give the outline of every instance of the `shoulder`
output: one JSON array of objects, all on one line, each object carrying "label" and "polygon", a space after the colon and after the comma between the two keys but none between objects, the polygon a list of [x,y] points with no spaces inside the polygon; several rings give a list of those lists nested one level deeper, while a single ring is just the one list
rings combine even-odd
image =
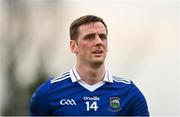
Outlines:
[{"label": "shoulder", "polygon": [[112,75],[112,78],[113,82],[125,84],[129,85],[134,83],[130,80],[125,78],[123,78],[119,77]]},{"label": "shoulder", "polygon": [[33,92],[32,98],[38,97],[38,98],[42,96],[47,95],[48,89],[49,91],[50,82],[48,79],[47,81],[40,85],[34,93]]},{"label": "shoulder", "polygon": [[141,92],[138,88],[134,83],[132,80],[125,78],[123,78],[112,75],[113,83],[115,87],[124,88],[124,91],[127,91],[133,93],[131,94],[141,93]]},{"label": "shoulder", "polygon": [[70,72],[65,72],[65,73],[61,75],[50,79],[50,84],[57,83],[57,82],[61,82],[62,81],[70,78]]},{"label": "shoulder", "polygon": [[[30,115],[47,115],[49,112],[49,99],[51,98],[51,94],[53,90],[54,91],[59,88],[61,88],[61,86],[61,85],[58,84],[61,83],[67,79],[70,78],[69,72],[67,72],[57,77],[53,78],[49,78],[48,80],[38,87],[38,88],[33,94],[31,98],[29,107],[30,111]],[[67,85],[65,84],[63,85],[62,85],[63,86]]]},{"label": "shoulder", "polygon": [[114,76],[112,76],[113,78],[113,83],[118,87],[123,88],[123,91],[127,92],[125,91],[127,91],[129,95],[133,96],[135,101],[135,99],[140,99],[140,97],[143,101],[144,100],[144,96],[140,89],[135,84],[132,80],[127,79]]},{"label": "shoulder", "polygon": [[32,101],[36,100],[40,101],[46,99],[44,98],[48,98],[48,95],[50,94],[48,94],[51,89],[53,83],[60,82],[68,78],[69,74],[69,72],[67,72],[62,75],[54,78],[50,78],[45,82],[37,88],[37,90],[33,93],[31,101],[32,99]]}]

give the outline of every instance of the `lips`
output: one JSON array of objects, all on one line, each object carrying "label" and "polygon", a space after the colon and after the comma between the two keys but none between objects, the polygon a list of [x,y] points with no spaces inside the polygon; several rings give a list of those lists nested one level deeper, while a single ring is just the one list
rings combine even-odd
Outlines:
[{"label": "lips", "polygon": [[93,51],[93,54],[102,54],[103,52],[103,50],[97,50]]}]

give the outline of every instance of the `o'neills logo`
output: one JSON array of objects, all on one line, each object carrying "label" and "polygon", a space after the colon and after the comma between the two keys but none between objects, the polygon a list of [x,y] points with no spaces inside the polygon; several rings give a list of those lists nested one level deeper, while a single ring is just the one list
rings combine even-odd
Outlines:
[{"label": "o'neills logo", "polygon": [[74,99],[61,99],[60,101],[60,105],[76,105],[76,101],[75,103]]},{"label": "o'neills logo", "polygon": [[95,96],[91,97],[86,97],[82,98],[85,100],[92,101],[99,101],[101,99],[99,97]]}]

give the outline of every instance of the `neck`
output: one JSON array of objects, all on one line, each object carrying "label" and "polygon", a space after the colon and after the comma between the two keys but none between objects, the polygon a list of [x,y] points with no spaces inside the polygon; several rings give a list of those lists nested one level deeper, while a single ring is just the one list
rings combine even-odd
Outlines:
[{"label": "neck", "polygon": [[77,72],[78,72],[80,76],[83,81],[90,85],[93,85],[103,80],[105,72],[105,65],[103,64],[98,67],[95,67],[91,66],[91,67],[83,65],[78,65],[76,66]]}]

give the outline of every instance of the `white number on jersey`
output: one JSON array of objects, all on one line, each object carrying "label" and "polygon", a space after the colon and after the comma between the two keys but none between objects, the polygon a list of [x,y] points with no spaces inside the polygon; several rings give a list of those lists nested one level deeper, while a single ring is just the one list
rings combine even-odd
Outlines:
[{"label": "white number on jersey", "polygon": [[97,103],[95,100],[90,106],[90,102],[88,101],[86,101],[86,107],[87,111],[90,111],[90,109],[94,109],[94,111],[97,111],[98,108]]}]

